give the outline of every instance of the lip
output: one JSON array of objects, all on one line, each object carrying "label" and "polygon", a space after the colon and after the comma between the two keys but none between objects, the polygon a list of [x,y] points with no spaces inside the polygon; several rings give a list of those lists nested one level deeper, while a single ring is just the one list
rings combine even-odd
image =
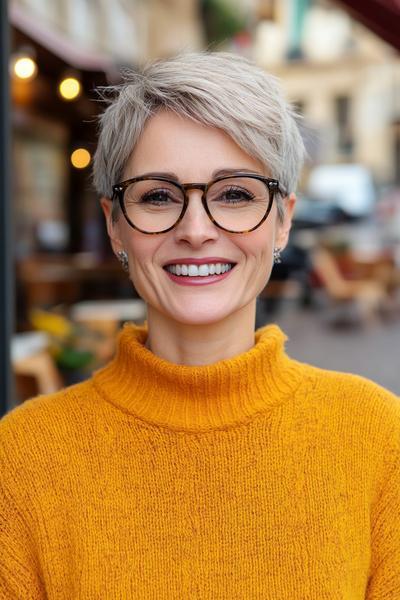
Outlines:
[{"label": "lip", "polygon": [[194,258],[190,258],[184,257],[186,258],[178,258],[170,260],[163,265],[163,268],[170,265],[179,264],[192,264],[197,265],[217,263],[227,263],[235,265],[236,262],[226,258],[222,257],[216,257]]}]

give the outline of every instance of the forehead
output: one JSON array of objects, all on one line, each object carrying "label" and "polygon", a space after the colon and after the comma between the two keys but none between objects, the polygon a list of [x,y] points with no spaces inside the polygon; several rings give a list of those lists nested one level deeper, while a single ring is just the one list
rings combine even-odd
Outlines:
[{"label": "forehead", "polygon": [[148,120],[125,169],[125,176],[132,177],[140,175],[146,172],[166,172],[175,173],[181,180],[203,180],[211,177],[214,171],[225,169],[244,169],[263,173],[263,168],[260,162],[248,154],[226,133],[220,129],[202,124],[169,111],[160,111]]}]

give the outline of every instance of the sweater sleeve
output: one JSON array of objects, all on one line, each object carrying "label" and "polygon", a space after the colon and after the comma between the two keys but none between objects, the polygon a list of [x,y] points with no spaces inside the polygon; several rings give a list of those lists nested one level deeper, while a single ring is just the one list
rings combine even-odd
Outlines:
[{"label": "sweater sleeve", "polygon": [[[40,567],[35,548],[32,534],[28,525],[29,505],[20,501],[20,495],[24,496],[26,491],[23,487],[23,466],[18,458],[18,444],[11,443],[16,436],[8,434],[7,428],[1,422],[0,435],[0,591],[0,598],[6,600],[43,600],[47,597],[40,575]],[[29,455],[25,458],[29,461]]]},{"label": "sweater sleeve", "polygon": [[371,520],[371,536],[372,552],[371,569],[366,596],[366,600],[400,600],[400,451],[394,453],[394,463],[376,503],[372,511]]}]

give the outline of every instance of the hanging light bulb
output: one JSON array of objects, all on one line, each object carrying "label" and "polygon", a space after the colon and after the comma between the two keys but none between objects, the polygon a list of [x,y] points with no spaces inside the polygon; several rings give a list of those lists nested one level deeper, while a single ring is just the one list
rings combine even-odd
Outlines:
[{"label": "hanging light bulb", "polygon": [[71,76],[64,77],[59,84],[58,89],[61,96],[64,100],[69,101],[76,99],[80,95],[81,91],[81,84],[79,80],[76,76],[70,75]]},{"label": "hanging light bulb", "polygon": [[13,75],[19,79],[29,81],[33,79],[37,75],[38,69],[33,49],[26,47],[27,48],[22,48],[15,54],[12,57],[11,67]]},{"label": "hanging light bulb", "polygon": [[87,149],[83,148],[76,148],[72,153],[70,159],[72,164],[75,168],[80,169],[86,168],[89,164],[91,160],[91,155]]}]

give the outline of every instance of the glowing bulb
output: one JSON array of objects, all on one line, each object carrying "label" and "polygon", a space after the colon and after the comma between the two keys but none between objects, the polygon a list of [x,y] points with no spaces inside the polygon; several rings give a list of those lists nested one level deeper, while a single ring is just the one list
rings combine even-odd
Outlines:
[{"label": "glowing bulb", "polygon": [[17,59],[14,64],[14,72],[17,77],[21,79],[28,80],[33,78],[37,73],[37,66],[35,62],[31,57],[24,56]]},{"label": "glowing bulb", "polygon": [[91,158],[89,151],[83,148],[78,148],[72,152],[70,159],[72,164],[75,168],[82,169],[88,166],[90,162]]},{"label": "glowing bulb", "polygon": [[74,77],[69,77],[62,80],[59,85],[59,91],[62,97],[66,100],[72,100],[78,97],[81,91],[81,85],[79,81]]}]

